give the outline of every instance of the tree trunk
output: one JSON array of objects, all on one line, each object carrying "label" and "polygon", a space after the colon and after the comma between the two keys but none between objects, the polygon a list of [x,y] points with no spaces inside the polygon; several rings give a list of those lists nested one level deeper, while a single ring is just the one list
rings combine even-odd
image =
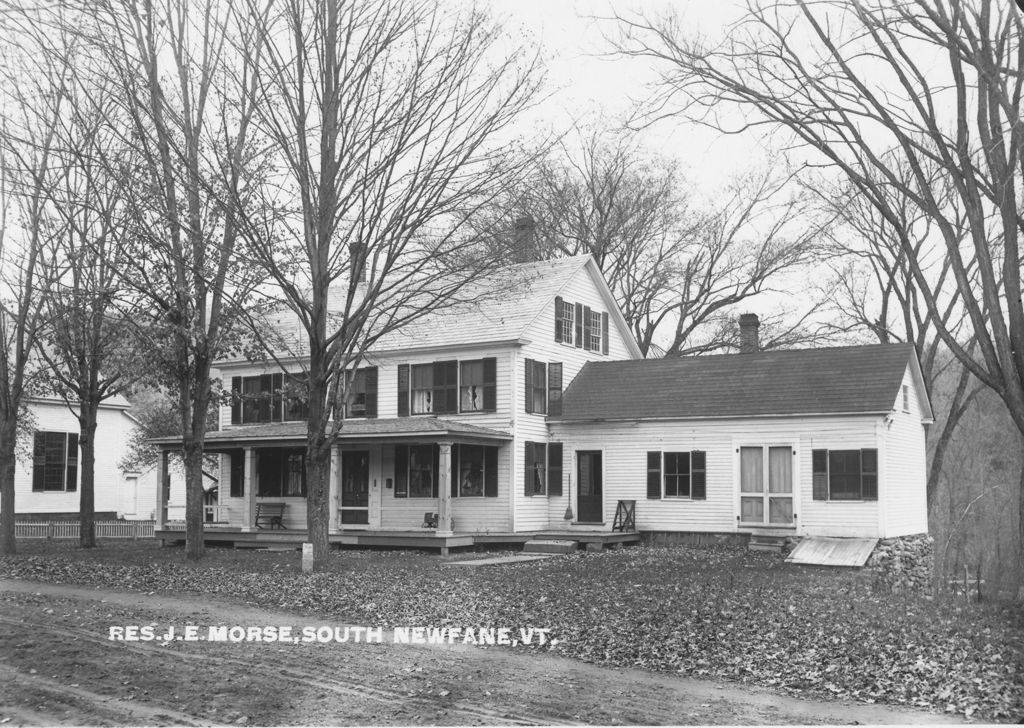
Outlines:
[{"label": "tree trunk", "polygon": [[97,428],[97,408],[95,403],[80,402],[79,415],[80,430],[79,437],[79,444],[81,451],[81,461],[79,465],[80,481],[80,548],[92,548],[96,546],[95,526],[95,439]]},{"label": "tree trunk", "polygon": [[307,479],[307,540],[313,545],[313,570],[320,570],[326,565],[329,549],[330,482],[331,454],[330,439],[318,431],[309,433],[307,442],[306,463]]},{"label": "tree trunk", "polygon": [[186,442],[183,455],[186,475],[186,557],[191,560],[198,560],[202,558],[205,552],[203,533],[204,528],[203,523],[204,490],[203,483],[203,446],[193,441]]},{"label": "tree trunk", "polygon": [[15,489],[14,484],[16,460],[16,446],[17,424],[15,416],[8,413],[0,422],[0,554],[16,554],[15,521]]}]

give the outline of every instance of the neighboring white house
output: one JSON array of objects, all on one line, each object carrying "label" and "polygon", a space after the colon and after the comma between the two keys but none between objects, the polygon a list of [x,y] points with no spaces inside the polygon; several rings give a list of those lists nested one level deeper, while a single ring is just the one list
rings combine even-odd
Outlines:
[{"label": "neighboring white house", "polygon": [[[476,538],[547,531],[611,532],[619,501],[635,500],[638,530],[736,533],[769,527],[799,534],[892,535],[926,531],[924,437],[931,414],[913,348],[903,345],[796,351],[645,361],[594,259],[587,255],[518,265],[496,273],[481,285],[505,286],[508,279],[526,282],[500,296],[435,312],[382,339],[353,377],[355,394],[334,449],[330,492],[330,526],[333,536],[363,532],[386,535],[420,532],[427,513],[439,515],[431,535],[462,534]],[[238,359],[218,362],[225,389],[235,393],[234,404],[221,409],[221,430],[207,434],[207,450],[222,453],[218,515],[224,531],[255,532],[257,511],[284,508],[281,524],[298,533],[306,527],[305,404],[278,367]],[[283,360],[286,372],[301,374],[301,360]],[[169,516],[165,508],[157,508],[158,532]],[[181,445],[167,438],[157,443],[167,452]],[[747,317],[746,339],[756,335],[756,322]]]},{"label": "neighboring white house", "polygon": [[[35,398],[28,403],[34,427],[31,459],[18,459],[15,472],[15,508],[17,514],[68,516],[79,513],[80,457],[78,420],[64,401],[56,398]],[[151,518],[153,507],[140,506],[131,477],[120,469],[119,464],[136,423],[126,412],[130,405],[123,397],[114,397],[101,404],[98,412],[95,457],[95,512],[127,517]]]}]

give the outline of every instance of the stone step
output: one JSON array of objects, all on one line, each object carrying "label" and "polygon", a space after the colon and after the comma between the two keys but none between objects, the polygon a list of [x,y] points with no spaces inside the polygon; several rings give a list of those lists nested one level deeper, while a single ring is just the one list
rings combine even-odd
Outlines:
[{"label": "stone step", "polygon": [[781,553],[786,541],[786,537],[771,536],[759,534],[752,534],[748,542],[748,550],[775,553]]},{"label": "stone step", "polygon": [[535,539],[526,542],[523,547],[523,551],[529,553],[565,554],[573,552],[577,550],[579,545],[577,541],[565,540],[545,540]]}]

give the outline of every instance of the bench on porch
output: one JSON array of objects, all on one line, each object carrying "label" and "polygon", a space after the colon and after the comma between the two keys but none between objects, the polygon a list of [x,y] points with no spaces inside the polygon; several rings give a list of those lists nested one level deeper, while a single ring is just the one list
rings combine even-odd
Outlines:
[{"label": "bench on porch", "polygon": [[277,503],[256,503],[255,524],[256,528],[261,529],[265,527],[260,523],[266,523],[268,528],[273,529],[284,529],[288,528],[283,524],[283,517],[286,504],[282,502]]}]

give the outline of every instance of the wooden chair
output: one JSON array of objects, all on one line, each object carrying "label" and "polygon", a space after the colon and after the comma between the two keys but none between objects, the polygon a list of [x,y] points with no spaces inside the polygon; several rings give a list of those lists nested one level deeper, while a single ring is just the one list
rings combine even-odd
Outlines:
[{"label": "wooden chair", "polygon": [[438,526],[438,520],[439,514],[432,512],[426,512],[424,515],[424,520],[420,527],[425,528],[432,528],[436,529]]},{"label": "wooden chair", "polygon": [[265,523],[267,528],[272,529],[279,529],[286,530],[287,528],[283,523],[283,517],[286,505],[283,501],[276,503],[256,503],[255,525],[259,530],[265,527],[260,523]]},{"label": "wooden chair", "polygon": [[612,531],[635,531],[635,500],[619,500],[617,506]]}]

